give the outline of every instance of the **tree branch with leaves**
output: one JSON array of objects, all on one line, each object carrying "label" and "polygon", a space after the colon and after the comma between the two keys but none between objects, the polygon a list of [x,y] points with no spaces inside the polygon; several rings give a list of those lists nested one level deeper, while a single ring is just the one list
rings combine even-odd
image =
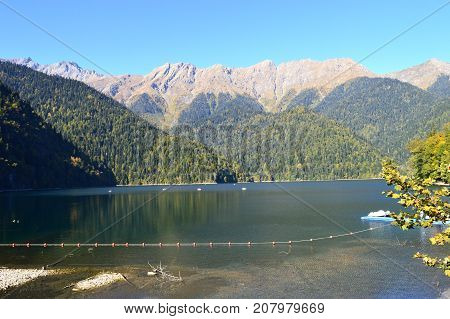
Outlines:
[{"label": "tree branch with leaves", "polygon": [[[448,225],[450,221],[450,203],[446,200],[450,193],[447,187],[432,186],[434,182],[432,178],[420,179],[401,175],[397,167],[391,161],[384,161],[382,169],[382,176],[386,181],[388,185],[394,185],[394,190],[383,192],[389,198],[397,199],[399,204],[405,208],[396,213],[391,213],[390,217],[394,218],[393,225],[397,226],[404,230],[412,229],[418,227],[427,228],[432,227],[434,222],[441,222],[445,225]],[[450,255],[444,258],[432,257],[419,252],[412,257],[422,259],[423,263],[428,266],[442,269],[445,275],[450,277]],[[430,244],[435,245],[443,246],[450,244],[450,226],[446,229],[430,238]]]}]

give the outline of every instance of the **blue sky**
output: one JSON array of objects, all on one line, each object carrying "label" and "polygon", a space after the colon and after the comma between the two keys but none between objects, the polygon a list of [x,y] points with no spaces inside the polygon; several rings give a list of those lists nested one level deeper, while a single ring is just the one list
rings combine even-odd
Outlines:
[{"label": "blue sky", "polygon": [[[156,66],[169,62],[189,62],[203,67],[219,63],[230,67],[247,66],[269,58],[276,63],[292,60],[308,58],[319,60],[337,57],[349,57],[358,61],[446,2],[433,0],[421,1],[325,1],[263,0],[189,1],[185,0],[143,1],[82,1],[50,1],[0,0],[0,57],[30,57],[41,63],[51,63],[63,60],[74,61],[86,68],[99,69],[2,5],[4,2],[69,45],[112,74],[135,73],[147,73]],[[446,7],[362,63],[372,70],[381,73],[409,67],[433,57],[450,62],[450,4]]]}]

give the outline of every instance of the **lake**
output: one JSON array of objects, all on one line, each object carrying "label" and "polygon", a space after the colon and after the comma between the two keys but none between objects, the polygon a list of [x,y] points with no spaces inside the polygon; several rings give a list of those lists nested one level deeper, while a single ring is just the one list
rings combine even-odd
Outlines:
[{"label": "lake", "polygon": [[[125,187],[13,192],[0,193],[0,243],[84,243],[127,243],[257,242],[287,241],[331,236],[384,225],[384,223],[363,221],[359,218],[374,210],[394,210],[400,208],[393,200],[384,198],[381,192],[387,188],[383,180],[356,181],[302,182],[296,183],[262,183],[207,185]],[[106,269],[111,268],[138,269],[141,274],[148,262],[155,264],[162,263],[188,279],[189,284],[179,288],[171,286],[170,290],[147,290],[133,289],[124,285],[101,291],[95,297],[166,297],[327,298],[437,298],[443,290],[450,288],[449,281],[438,271],[426,267],[410,257],[419,250],[443,255],[442,248],[430,247],[427,237],[440,229],[402,231],[390,226],[355,235],[289,245],[262,245],[222,247],[117,247],[81,248],[63,259],[56,267],[73,267],[83,269]],[[48,247],[18,248],[0,247],[0,266],[13,267],[39,267],[52,263],[71,252],[73,248]]]}]

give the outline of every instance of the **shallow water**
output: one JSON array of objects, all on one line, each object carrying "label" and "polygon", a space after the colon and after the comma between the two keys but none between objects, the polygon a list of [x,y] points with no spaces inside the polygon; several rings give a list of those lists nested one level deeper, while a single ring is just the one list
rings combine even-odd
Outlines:
[{"label": "shallow water", "polygon": [[[308,182],[275,184],[269,183],[214,185],[121,187],[1,193],[0,198],[0,243],[89,242],[114,243],[237,242],[282,241],[306,239],[340,234],[383,225],[378,222],[362,222],[360,217],[375,209],[394,210],[399,208],[394,201],[384,198],[381,192],[387,188],[382,180],[360,181]],[[217,247],[185,247],[81,248],[63,260],[58,266],[66,267],[143,267],[147,262],[167,264],[169,268],[186,273],[192,284],[158,296],[169,297],[190,297],[369,298],[437,298],[441,291],[449,287],[449,281],[437,271],[422,266],[419,261],[410,258],[418,250],[442,254],[448,253],[429,245],[426,238],[437,229],[404,231],[390,226],[353,236],[287,246]],[[0,248],[0,266],[16,267],[23,266],[35,267],[51,263],[71,252],[72,248]],[[130,289],[125,286],[102,292],[103,296],[149,297],[159,293],[154,291]]]}]

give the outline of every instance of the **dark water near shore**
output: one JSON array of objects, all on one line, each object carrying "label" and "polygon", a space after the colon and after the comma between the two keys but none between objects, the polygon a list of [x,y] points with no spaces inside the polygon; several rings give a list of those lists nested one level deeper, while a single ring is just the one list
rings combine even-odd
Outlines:
[{"label": "dark water near shore", "polygon": [[[384,224],[363,222],[360,217],[375,209],[394,210],[399,208],[392,200],[384,198],[381,192],[387,188],[383,181],[366,181],[305,182],[301,183],[261,184],[123,187],[101,188],[0,193],[0,243],[23,242],[58,242],[74,243],[86,241],[104,243],[212,242],[282,241],[306,239],[345,233]],[[295,245],[290,249],[286,246],[220,247],[210,248],[206,247],[124,248],[82,248],[66,258],[59,266],[68,267],[142,267],[148,263],[162,263],[187,274],[196,273],[194,286],[170,296],[181,297],[214,297],[347,298],[436,298],[442,290],[450,287],[448,280],[437,271],[422,266],[419,261],[410,258],[418,250],[440,254],[449,253],[429,246],[427,236],[440,229],[401,231],[391,226],[354,236]],[[73,250],[67,248],[0,248],[0,266],[15,267],[39,267],[53,262]],[[112,291],[103,292],[103,296],[146,297],[148,293],[119,287]]]}]

